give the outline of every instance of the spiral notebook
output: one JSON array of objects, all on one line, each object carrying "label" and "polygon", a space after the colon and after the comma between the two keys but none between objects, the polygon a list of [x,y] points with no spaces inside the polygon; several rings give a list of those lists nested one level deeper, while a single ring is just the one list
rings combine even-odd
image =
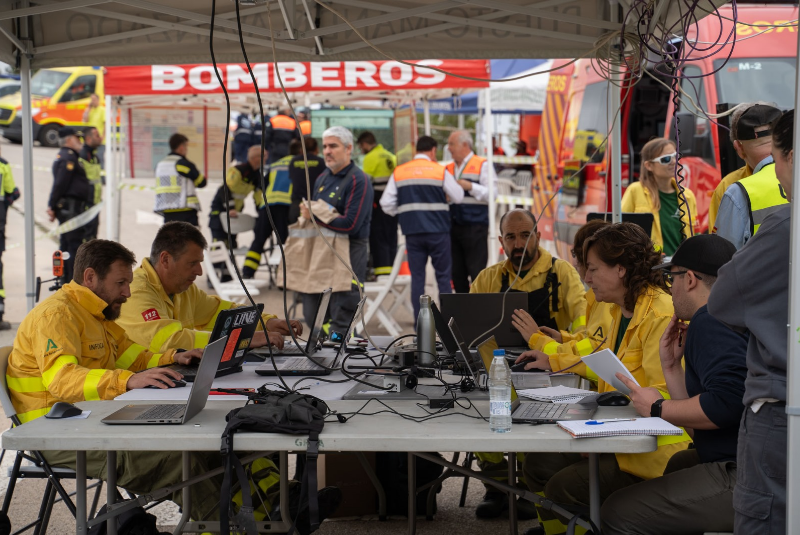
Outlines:
[{"label": "spiral notebook", "polygon": [[679,436],[683,434],[683,429],[679,428],[660,418],[647,417],[649,418],[641,418],[618,420],[611,419],[560,421],[556,423],[575,438],[636,435],[672,435]]}]

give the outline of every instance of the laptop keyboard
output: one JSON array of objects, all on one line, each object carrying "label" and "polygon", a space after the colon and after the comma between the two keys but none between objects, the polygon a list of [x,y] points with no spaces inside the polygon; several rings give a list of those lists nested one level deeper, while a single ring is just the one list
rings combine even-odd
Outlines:
[{"label": "laptop keyboard", "polygon": [[135,418],[135,420],[164,420],[181,418],[186,408],[186,405],[172,404],[166,404],[162,405],[157,405],[153,406]]},{"label": "laptop keyboard", "polygon": [[540,402],[531,402],[525,404],[520,412],[514,416],[514,418],[530,420],[556,420],[565,415],[569,407],[569,404],[559,404]]},{"label": "laptop keyboard", "polygon": [[304,355],[303,350],[299,347],[293,345],[291,346],[286,346],[282,349],[274,351],[273,354],[277,356],[290,355]]},{"label": "laptop keyboard", "polygon": [[322,368],[316,364],[309,359],[305,357],[295,357],[293,358],[287,359],[279,365],[279,369],[302,370],[317,370]]}]

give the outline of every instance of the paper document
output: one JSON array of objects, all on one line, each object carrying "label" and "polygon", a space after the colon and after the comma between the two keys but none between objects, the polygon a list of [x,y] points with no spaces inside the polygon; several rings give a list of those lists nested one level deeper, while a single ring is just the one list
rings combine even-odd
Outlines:
[{"label": "paper document", "polygon": [[605,420],[591,420],[561,421],[557,422],[558,426],[570,433],[573,437],[578,438],[633,435],[672,435],[679,436],[683,434],[683,430],[660,418],[633,418],[635,419]]},{"label": "paper document", "polygon": [[604,350],[582,357],[582,361],[598,376],[611,385],[617,390],[627,395],[630,393],[630,389],[616,377],[616,373],[621,373],[639,386],[638,382],[614,353],[609,348]]},{"label": "paper document", "polygon": [[517,394],[522,397],[544,402],[551,401],[555,403],[575,403],[579,402],[588,396],[596,397],[597,393],[587,390],[562,386],[517,390]]}]

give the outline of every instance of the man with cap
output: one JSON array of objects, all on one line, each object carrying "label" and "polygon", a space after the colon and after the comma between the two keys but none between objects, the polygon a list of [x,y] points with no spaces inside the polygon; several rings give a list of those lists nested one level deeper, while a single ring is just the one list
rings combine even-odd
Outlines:
[{"label": "man with cap", "polygon": [[[741,113],[735,113],[732,122],[731,135],[735,137],[734,146],[738,153],[746,162],[746,166],[727,176],[720,184],[713,195],[721,197],[718,212],[712,217],[715,206],[713,197],[710,209],[709,228],[732,243],[739,249],[755,234],[764,218],[778,206],[787,202],[776,178],[773,159],[770,153],[772,146],[772,126],[781,115],[780,110],[770,105],[757,103],[745,108]],[[747,174],[748,169],[752,169],[751,175]]]},{"label": "man with cap", "polygon": [[[762,135],[763,131],[768,130],[770,123],[780,116],[780,110],[769,104],[758,102],[750,102],[737,105],[731,115],[731,126],[730,133],[731,141],[739,157],[745,161],[745,166],[730,173],[723,178],[714,191],[710,202],[708,216],[708,229],[714,229],[723,196],[731,185],[753,174],[755,169],[759,170],[772,161],[770,153],[771,147],[771,136]],[[759,138],[754,138],[757,131]]]},{"label": "man with cap", "polygon": [[[54,180],[49,199],[47,213],[51,222],[57,219],[60,225],[82,213],[92,204],[94,196],[94,188],[88,178],[86,172],[79,161],[80,153],[82,146],[77,133],[72,127],[62,127],[59,131],[59,144],[61,148],[53,164],[52,169]],[[83,225],[60,234],[60,250],[70,255],[64,262],[63,281],[72,281],[72,268],[78,247],[83,243],[86,231]]]},{"label": "man with cap", "polygon": [[[617,377],[631,389],[630,398],[638,413],[643,416],[659,417],[686,430],[693,438],[695,448],[682,451],[672,457],[663,476],[627,487],[614,493],[604,502],[601,513],[603,533],[613,535],[731,532],[734,524],[733,493],[737,477],[736,458],[739,427],[744,409],[743,398],[745,389],[747,336],[730,329],[708,312],[708,299],[720,268],[731,260],[737,249],[729,242],[714,234],[693,236],[682,243],[669,262],[658,266],[671,290],[675,313],[661,339],[659,353],[664,375],[671,398],[666,400],[655,388],[643,388],[618,373]],[[685,358],[685,371],[680,363]]]}]

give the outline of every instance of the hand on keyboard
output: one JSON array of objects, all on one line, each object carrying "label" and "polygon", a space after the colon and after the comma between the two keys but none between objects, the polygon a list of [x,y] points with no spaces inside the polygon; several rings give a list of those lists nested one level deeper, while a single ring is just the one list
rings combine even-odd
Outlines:
[{"label": "hand on keyboard", "polygon": [[163,367],[152,368],[136,373],[129,378],[126,386],[128,390],[150,386],[157,388],[166,389],[174,386],[176,382],[184,378],[181,374],[169,368]]}]

